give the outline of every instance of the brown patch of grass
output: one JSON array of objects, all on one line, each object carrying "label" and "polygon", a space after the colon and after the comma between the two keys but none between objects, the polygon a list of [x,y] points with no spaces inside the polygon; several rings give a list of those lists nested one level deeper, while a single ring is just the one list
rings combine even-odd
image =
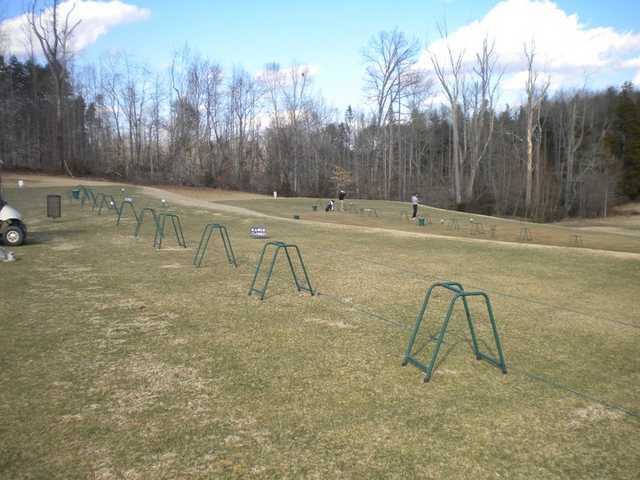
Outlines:
[{"label": "brown patch of grass", "polygon": [[60,245],[52,246],[51,249],[53,251],[68,251],[77,250],[83,247],[82,246],[82,245],[71,243],[64,243]]},{"label": "brown patch of grass", "polygon": [[312,323],[320,325],[325,326],[342,329],[353,329],[357,327],[352,324],[346,323],[342,321],[334,321],[318,318],[304,318],[303,321],[308,323]]},{"label": "brown patch of grass", "polygon": [[569,424],[570,427],[576,427],[604,420],[619,420],[624,418],[624,413],[605,408],[604,406],[595,404],[596,405],[590,405],[586,407],[577,409],[572,412],[570,417]]},{"label": "brown patch of grass", "polygon": [[156,359],[154,355],[142,353],[134,353],[119,361],[107,366],[96,383],[96,389],[109,395],[110,401],[109,411],[111,419],[119,424],[128,423],[134,415],[154,407],[155,403],[162,397],[168,395],[176,395],[183,398],[188,392],[191,413],[202,414],[210,411],[210,398],[216,394],[215,385],[208,379],[202,378],[194,367],[169,365]]}]

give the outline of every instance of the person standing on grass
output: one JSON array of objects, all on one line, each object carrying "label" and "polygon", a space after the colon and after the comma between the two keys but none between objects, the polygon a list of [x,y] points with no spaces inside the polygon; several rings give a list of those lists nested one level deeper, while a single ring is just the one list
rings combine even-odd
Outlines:
[{"label": "person standing on grass", "polygon": [[411,198],[412,208],[412,220],[415,220],[417,215],[418,207],[418,196],[416,192],[414,192]]},{"label": "person standing on grass", "polygon": [[335,203],[334,201],[330,199],[327,204],[325,208],[325,212],[330,212],[335,210]]},{"label": "person standing on grass", "polygon": [[344,201],[346,194],[346,192],[345,191],[341,189],[338,196],[340,203],[340,211],[344,212]]}]

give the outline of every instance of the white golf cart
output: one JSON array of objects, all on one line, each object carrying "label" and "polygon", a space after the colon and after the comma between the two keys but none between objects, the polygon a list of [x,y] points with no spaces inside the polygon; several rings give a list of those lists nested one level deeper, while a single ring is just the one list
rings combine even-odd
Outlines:
[{"label": "white golf cart", "polygon": [[27,230],[26,226],[22,220],[22,216],[19,211],[14,208],[9,206],[0,195],[0,240],[2,240],[6,246],[13,247],[21,245],[26,240]]}]

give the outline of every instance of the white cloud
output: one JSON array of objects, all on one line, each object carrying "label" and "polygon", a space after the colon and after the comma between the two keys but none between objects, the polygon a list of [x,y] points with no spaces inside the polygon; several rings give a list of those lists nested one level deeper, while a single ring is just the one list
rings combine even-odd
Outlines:
[{"label": "white cloud", "polygon": [[[292,75],[303,74],[311,78],[316,77],[320,70],[319,65],[309,64],[294,64],[285,67],[281,65],[278,74],[279,78],[283,85],[288,85],[292,83],[291,78]],[[258,79],[263,79],[273,75],[265,69],[261,69],[256,72],[255,77]]]},{"label": "white cloud", "polygon": [[466,67],[468,71],[485,38],[495,42],[495,49],[500,65],[506,71],[502,86],[504,90],[522,90],[526,78],[523,46],[534,41],[536,54],[535,66],[537,70],[545,72],[551,79],[551,90],[567,86],[582,86],[587,78],[609,74],[611,69],[640,67],[640,32],[622,32],[610,27],[590,27],[580,22],[577,14],[568,14],[551,0],[502,0],[481,19],[465,25],[450,33],[447,39],[440,39],[432,43],[422,54],[419,64],[427,69],[431,69],[430,53],[436,55],[443,63],[449,45],[454,53],[464,51]]},{"label": "white cloud", "polygon": [[633,82],[634,86],[639,87],[640,87],[640,70],[638,70],[632,82]]},{"label": "white cloud", "polygon": [[[119,0],[104,1],[82,0],[66,0],[59,5],[59,18],[64,19],[71,12],[69,16],[69,24],[72,25],[79,21],[80,23],[74,32],[71,48],[74,52],[78,52],[95,42],[99,37],[105,34],[110,30],[120,24],[143,20],[149,17],[150,10],[127,4]],[[29,38],[31,34],[28,22],[28,14],[25,14],[6,20],[0,24],[0,29],[5,32],[9,40],[7,49],[10,53],[20,56],[29,54]],[[46,24],[51,15],[51,9],[47,9],[42,14],[43,25]],[[38,43],[35,38],[31,38],[31,43],[36,47]]]},{"label": "white cloud", "polygon": [[515,72],[505,78],[502,82],[501,87],[506,90],[517,90],[521,88],[525,83],[527,79],[528,73],[526,70],[522,70]]},{"label": "white cloud", "polygon": [[640,57],[635,57],[637,58],[630,59],[623,62],[622,65],[623,68],[640,68]]}]

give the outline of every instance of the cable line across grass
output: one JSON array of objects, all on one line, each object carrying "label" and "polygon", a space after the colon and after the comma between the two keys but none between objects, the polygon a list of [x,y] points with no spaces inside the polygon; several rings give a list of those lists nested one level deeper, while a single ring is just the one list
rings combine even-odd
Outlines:
[{"label": "cable line across grass", "polygon": [[[629,417],[636,419],[640,419],[640,413],[620,405],[603,400],[599,398],[580,391],[570,386],[555,380],[546,378],[541,375],[513,366],[513,361],[510,361],[510,372],[519,374],[523,376],[545,384],[553,388],[565,391],[585,400],[601,405],[610,410],[618,411]],[[408,335],[412,330],[405,325],[363,307],[363,306],[330,293],[317,291],[318,297],[325,297],[334,301],[335,303],[348,306],[354,310],[399,328]],[[469,341],[466,337],[453,334],[449,334],[450,337],[458,340]],[[438,336],[428,335],[427,337],[429,342],[438,342]],[[442,343],[446,344],[450,343],[443,340]]]},{"label": "cable line across grass", "polygon": [[[608,318],[609,312],[596,310],[602,316],[596,316],[592,314],[536,299],[533,299],[499,291],[486,289],[475,285],[470,285],[470,287],[493,295],[501,296],[549,308],[590,318],[594,320],[600,320],[640,330],[640,326],[629,322]],[[435,275],[425,275],[424,272],[417,272],[410,270],[403,269],[383,263],[373,261],[366,257],[357,255],[349,254],[350,259],[351,257],[368,264],[380,266],[406,274],[415,276],[419,278],[430,279],[436,281],[446,281],[450,279]]]}]

